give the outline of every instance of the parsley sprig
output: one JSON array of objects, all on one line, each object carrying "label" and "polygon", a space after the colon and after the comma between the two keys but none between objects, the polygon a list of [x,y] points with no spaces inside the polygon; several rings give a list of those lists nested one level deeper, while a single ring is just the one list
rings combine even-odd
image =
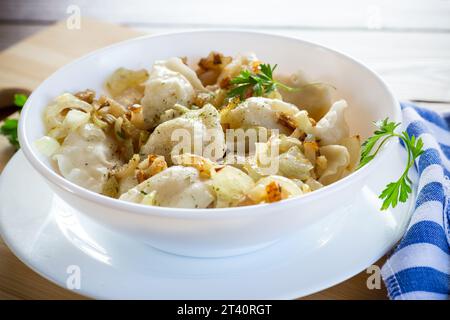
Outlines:
[{"label": "parsley sprig", "polygon": [[383,145],[391,138],[396,137],[402,140],[408,153],[408,158],[405,170],[397,181],[389,183],[382,192],[379,197],[380,199],[384,199],[381,210],[387,210],[390,206],[393,208],[397,206],[398,202],[406,202],[412,191],[412,182],[408,175],[410,169],[414,164],[416,159],[424,152],[422,139],[418,139],[414,136],[409,136],[406,130],[399,134],[394,131],[400,126],[400,123],[389,122],[388,117],[382,121],[375,123],[377,129],[374,134],[363,143],[359,168],[365,165],[375,157]]},{"label": "parsley sprig", "polygon": [[269,64],[260,64],[256,73],[253,73],[248,70],[241,71],[240,74],[231,80],[232,88],[228,93],[228,98],[239,97],[242,99],[248,96],[262,96],[274,91],[278,87],[291,91],[297,90],[277,81],[273,79],[273,73],[277,66],[277,65],[272,66]]},{"label": "parsley sprig", "polygon": [[[0,126],[0,134],[4,135],[9,141],[17,150],[20,146],[19,143],[17,130],[18,128],[18,119],[8,118],[4,121],[4,122],[2,126]],[[21,109],[24,105],[26,103],[27,97],[26,95],[22,94],[15,94],[14,97],[14,105],[15,105]]]}]

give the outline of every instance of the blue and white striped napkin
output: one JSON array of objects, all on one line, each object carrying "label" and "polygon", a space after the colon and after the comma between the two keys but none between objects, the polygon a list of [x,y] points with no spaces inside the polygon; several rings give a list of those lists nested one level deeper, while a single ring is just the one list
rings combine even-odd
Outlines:
[{"label": "blue and white striped napkin", "polygon": [[407,230],[402,240],[382,268],[382,275],[388,290],[389,297],[396,300],[417,299],[449,299],[450,295],[450,175],[450,127],[446,119],[434,112],[420,108],[409,103],[402,103],[403,125],[409,135],[422,138],[425,151],[415,163],[419,173],[419,182],[415,210]]}]

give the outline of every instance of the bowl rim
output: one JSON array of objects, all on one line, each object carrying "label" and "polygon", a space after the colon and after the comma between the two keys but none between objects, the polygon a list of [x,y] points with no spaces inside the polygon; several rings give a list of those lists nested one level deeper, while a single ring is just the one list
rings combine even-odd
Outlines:
[{"label": "bowl rim", "polygon": [[19,138],[21,149],[32,166],[47,180],[58,187],[81,199],[128,214],[148,215],[169,218],[206,218],[210,219],[241,216],[245,210],[247,215],[256,215],[266,207],[270,206],[272,210],[289,205],[307,203],[335,193],[364,178],[386,157],[395,146],[395,141],[388,141],[373,160],[363,167],[353,172],[347,176],[331,184],[313,192],[280,201],[275,203],[254,205],[238,207],[216,208],[181,208],[150,206],[112,198],[96,193],[69,181],[39,159],[33,150],[32,145],[33,141],[28,141],[26,124],[29,116],[28,106],[32,104],[33,96],[40,86],[52,80],[55,75],[64,72],[64,69],[92,56],[103,54],[112,48],[125,46],[133,42],[156,38],[195,34],[204,34],[204,35],[221,33],[242,34],[250,36],[261,36],[284,39],[290,41],[300,42],[307,46],[314,47],[330,52],[366,70],[381,86],[385,91],[390,99],[394,114],[393,120],[401,123],[401,106],[387,85],[379,75],[362,62],[339,51],[314,42],[304,40],[299,38],[273,33],[234,29],[201,29],[188,31],[160,33],[140,36],[122,41],[100,48],[78,58],[59,68],[44,80],[30,95],[21,113],[19,123]]}]

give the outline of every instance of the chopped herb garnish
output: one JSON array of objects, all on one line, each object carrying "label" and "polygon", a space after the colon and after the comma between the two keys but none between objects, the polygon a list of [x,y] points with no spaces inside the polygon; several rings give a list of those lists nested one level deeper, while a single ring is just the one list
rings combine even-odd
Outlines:
[{"label": "chopped herb garnish", "polygon": [[282,88],[289,91],[293,91],[298,89],[289,87],[273,79],[273,73],[277,66],[277,65],[272,66],[269,64],[259,64],[257,73],[253,73],[248,70],[244,70],[237,76],[230,81],[232,88],[228,93],[228,97],[230,98],[238,96],[242,99],[251,96],[262,96],[274,91],[278,87]]},{"label": "chopped herb garnish", "polygon": [[380,210],[385,210],[390,207],[395,208],[398,202],[406,202],[412,190],[412,182],[408,175],[410,169],[414,164],[416,159],[424,152],[422,139],[417,139],[414,135],[410,137],[406,131],[403,131],[400,135],[394,131],[400,126],[400,123],[389,122],[388,117],[385,120],[375,123],[377,129],[374,134],[363,143],[359,168],[365,165],[375,157],[383,145],[391,138],[396,137],[402,140],[408,153],[408,158],[405,170],[397,181],[389,183],[382,192],[379,197],[381,199],[385,199]]}]

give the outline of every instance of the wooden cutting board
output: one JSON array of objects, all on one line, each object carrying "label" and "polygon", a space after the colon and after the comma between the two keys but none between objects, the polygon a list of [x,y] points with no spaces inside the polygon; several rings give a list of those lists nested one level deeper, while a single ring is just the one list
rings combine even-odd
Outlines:
[{"label": "wooden cutting board", "polygon": [[[67,29],[65,20],[56,24],[33,36],[28,38],[0,53],[0,90],[21,88],[31,90],[38,86],[46,77],[63,65],[89,52],[109,44],[141,35],[138,31],[117,25],[86,19],[82,19],[81,28],[77,30]],[[0,299],[83,299],[83,297],[74,292],[58,287],[35,273],[16,258],[0,239]],[[386,292],[385,288],[371,290],[367,288],[366,281],[369,275],[364,271],[356,276],[338,285],[331,288],[307,297],[304,299],[386,299]],[[14,152],[4,137],[0,136],[0,172]],[[383,261],[378,261],[377,265],[381,266]],[[0,106],[6,102],[0,100]]]}]

